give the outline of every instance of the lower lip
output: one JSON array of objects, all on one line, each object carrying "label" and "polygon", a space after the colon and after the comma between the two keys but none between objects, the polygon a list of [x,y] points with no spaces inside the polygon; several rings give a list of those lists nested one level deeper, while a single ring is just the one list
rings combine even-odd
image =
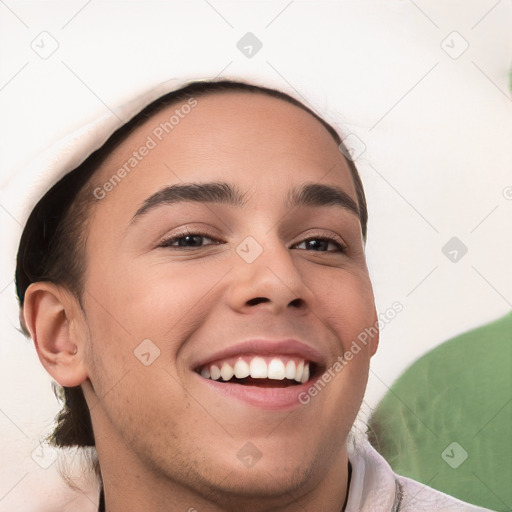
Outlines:
[{"label": "lower lip", "polygon": [[306,383],[298,385],[293,385],[286,387],[263,387],[224,383],[204,378],[196,374],[199,379],[214,390],[227,396],[247,403],[251,405],[265,409],[276,410],[289,409],[297,406],[304,405],[299,399],[299,395],[304,394],[314,383],[314,378]]}]

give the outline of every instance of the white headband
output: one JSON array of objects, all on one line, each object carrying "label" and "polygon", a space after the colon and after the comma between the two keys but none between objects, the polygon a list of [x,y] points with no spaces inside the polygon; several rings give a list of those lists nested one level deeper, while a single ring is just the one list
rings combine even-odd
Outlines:
[{"label": "white headband", "polygon": [[300,101],[305,102],[292,89],[282,88],[282,82],[269,83],[268,79],[263,80],[254,77],[244,76],[229,76],[225,77],[174,79],[162,83],[137,95],[134,99],[112,110],[93,122],[72,133],[40,155],[20,172],[11,177],[3,189],[2,205],[16,220],[20,225],[24,226],[32,210],[37,203],[52,186],[68,173],[80,165],[89,155],[102,146],[114,131],[127,122],[145,107],[162,95],[179,89],[193,81],[226,80],[235,80],[261,86],[281,90]]},{"label": "white headband", "polygon": [[303,103],[307,103],[307,100],[290,87],[283,87],[282,80],[245,74],[241,76],[232,75],[219,77],[201,78],[189,77],[169,80],[135,95],[133,99],[111,110],[93,122],[72,133],[35,158],[30,164],[10,177],[2,189],[1,205],[16,222],[12,230],[4,239],[3,249],[9,256],[14,271],[16,256],[24,227],[33,209],[40,199],[61,179],[67,174],[78,167],[88,156],[101,147],[112,134],[152,102],[163,95],[180,89],[192,82],[207,81],[234,80],[258,86],[266,87],[282,91]]}]

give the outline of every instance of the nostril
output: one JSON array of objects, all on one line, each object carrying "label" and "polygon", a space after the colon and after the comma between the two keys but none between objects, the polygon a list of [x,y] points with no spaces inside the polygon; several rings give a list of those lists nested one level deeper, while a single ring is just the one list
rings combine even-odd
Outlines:
[{"label": "nostril", "polygon": [[302,299],[301,298],[297,298],[293,300],[289,303],[289,306],[295,307],[299,308],[303,306],[304,303]]},{"label": "nostril", "polygon": [[251,306],[258,305],[259,303],[270,302],[270,299],[269,299],[265,297],[257,297],[247,301],[247,304]]}]

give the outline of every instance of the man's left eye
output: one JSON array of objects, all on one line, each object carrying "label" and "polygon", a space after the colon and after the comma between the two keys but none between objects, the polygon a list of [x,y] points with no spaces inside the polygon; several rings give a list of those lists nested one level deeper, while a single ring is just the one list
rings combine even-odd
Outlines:
[{"label": "man's left eye", "polygon": [[[326,238],[309,238],[300,243],[295,245],[294,247],[304,250],[312,250],[316,252],[345,252],[345,247],[338,242],[332,239]],[[328,248],[331,247],[331,249]]]}]

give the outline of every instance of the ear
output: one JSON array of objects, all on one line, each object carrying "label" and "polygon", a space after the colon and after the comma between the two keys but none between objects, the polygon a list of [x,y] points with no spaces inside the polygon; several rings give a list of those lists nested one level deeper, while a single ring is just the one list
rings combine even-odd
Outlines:
[{"label": "ear", "polygon": [[72,387],[77,386],[84,382],[88,377],[84,361],[85,338],[78,328],[80,310],[77,299],[60,286],[47,282],[38,282],[30,285],[26,291],[23,309],[24,320],[34,342],[40,361],[49,373],[61,386]]}]

